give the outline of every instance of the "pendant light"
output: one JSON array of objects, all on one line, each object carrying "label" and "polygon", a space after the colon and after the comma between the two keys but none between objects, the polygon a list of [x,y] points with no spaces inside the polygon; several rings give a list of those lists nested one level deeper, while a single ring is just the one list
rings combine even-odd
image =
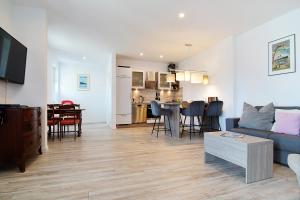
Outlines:
[{"label": "pendant light", "polygon": [[208,75],[206,74],[204,75],[203,76],[203,84],[206,85],[208,84],[209,80]]},{"label": "pendant light", "polygon": [[184,71],[180,71],[176,72],[176,81],[185,81],[185,75]]},{"label": "pendant light", "polygon": [[175,78],[175,74],[170,73],[168,74],[167,74],[166,78],[166,82],[171,83],[172,83],[176,82]]},{"label": "pendant light", "polygon": [[199,72],[195,72],[191,73],[191,83],[198,83],[198,84],[203,82],[203,73]]},{"label": "pendant light", "polygon": [[191,72],[189,71],[185,71],[184,74],[184,78],[186,82],[189,82],[191,79]]}]

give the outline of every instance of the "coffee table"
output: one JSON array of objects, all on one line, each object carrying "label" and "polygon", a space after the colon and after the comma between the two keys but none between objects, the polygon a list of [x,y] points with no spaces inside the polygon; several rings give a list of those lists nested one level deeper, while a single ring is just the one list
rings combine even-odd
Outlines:
[{"label": "coffee table", "polygon": [[221,134],[232,132],[225,131],[225,132],[220,131],[218,132],[209,132],[204,134],[205,163],[212,162],[216,158],[220,158],[242,167],[246,169],[245,181],[247,184],[250,183],[270,178],[272,178],[273,172],[273,142],[272,140],[256,137],[245,135],[239,138],[237,137],[225,137]]}]

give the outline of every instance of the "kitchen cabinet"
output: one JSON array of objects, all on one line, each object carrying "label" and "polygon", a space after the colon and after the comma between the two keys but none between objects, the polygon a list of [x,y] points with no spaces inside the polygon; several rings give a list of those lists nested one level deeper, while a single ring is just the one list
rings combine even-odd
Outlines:
[{"label": "kitchen cabinet", "polygon": [[133,104],[132,107],[132,122],[135,123],[146,123],[147,121],[147,104],[140,103],[142,104]]},{"label": "kitchen cabinet", "polygon": [[116,79],[117,84],[116,95],[116,123],[120,125],[123,124],[131,124],[132,122],[132,118],[131,97],[132,79],[131,75],[132,75],[130,67],[121,67],[121,66],[117,68],[117,75]]},{"label": "kitchen cabinet", "polygon": [[158,77],[158,89],[171,89],[171,83],[167,82],[167,75],[170,73],[166,72],[159,72]]},{"label": "kitchen cabinet", "polygon": [[144,89],[145,87],[145,73],[142,71],[132,71],[132,88],[139,89]]}]

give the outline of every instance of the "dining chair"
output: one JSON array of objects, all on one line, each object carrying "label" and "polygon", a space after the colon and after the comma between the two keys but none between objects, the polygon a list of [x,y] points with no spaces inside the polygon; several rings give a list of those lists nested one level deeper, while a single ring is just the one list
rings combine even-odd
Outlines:
[{"label": "dining chair", "polygon": [[62,100],[61,103],[63,105],[72,105],[75,103],[73,101],[69,100]]},{"label": "dining chair", "polygon": [[[151,101],[151,108],[152,114],[155,118],[155,121],[153,125],[152,131],[151,135],[155,130],[158,139],[158,134],[160,130],[165,131],[165,135],[167,132],[167,131],[171,131],[170,132],[172,138],[172,132],[171,128],[170,117],[172,114],[172,110],[160,107],[162,106],[155,101]],[[164,128],[160,128],[161,117],[163,116],[164,120]],[[169,128],[166,127],[166,117],[167,117]],[[157,118],[160,121],[157,123]],[[156,124],[157,125],[157,129],[156,126]]]},{"label": "dining chair", "polygon": [[[199,134],[204,130],[202,130],[203,122],[203,117],[204,113],[205,103],[204,101],[195,101],[191,103],[190,103],[187,108],[183,109],[182,109],[181,113],[184,117],[184,122],[182,123],[182,127],[181,138],[185,130],[184,129],[185,127],[189,127],[189,130],[190,140],[192,136],[192,133],[196,134],[195,127],[196,126],[194,121],[195,117],[198,119],[198,126],[200,127]],[[188,117],[190,118],[190,122],[189,125],[185,125],[187,116]]]},{"label": "dining chair", "polygon": [[[222,114],[223,105],[223,101],[213,101],[209,103],[206,111],[207,123],[208,128],[211,130],[221,130],[221,127],[219,122],[219,118]],[[214,128],[213,119],[215,119],[216,125],[217,125],[217,129]]]},{"label": "dining chair", "polygon": [[[81,120],[79,115],[76,111],[76,109],[74,105],[62,105],[59,107],[60,111],[60,117],[62,118],[60,122],[60,140],[65,136],[66,130],[66,126],[68,132],[74,132],[74,138],[75,140],[78,133],[79,135],[79,130],[80,120]],[[70,131],[69,128],[70,126],[74,126],[74,131]]]},{"label": "dining chair", "polygon": [[[60,122],[60,118],[55,111],[57,108],[53,105],[47,105],[47,118],[48,132],[48,136],[53,136],[52,138],[54,141],[55,135],[56,132],[58,137],[59,137]],[[55,127],[57,127],[56,131],[55,128]]]}]

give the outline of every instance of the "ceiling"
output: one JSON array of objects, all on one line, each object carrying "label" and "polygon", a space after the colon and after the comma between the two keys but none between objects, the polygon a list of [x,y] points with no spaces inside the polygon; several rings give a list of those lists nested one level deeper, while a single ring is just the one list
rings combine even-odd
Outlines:
[{"label": "ceiling", "polygon": [[[95,58],[104,52],[114,52],[122,56],[157,61],[176,62],[181,60],[207,48],[228,37],[249,30],[289,11],[300,7],[300,0],[294,0],[184,0],[47,0],[15,0],[15,3],[48,8],[49,28],[49,45],[54,48],[80,55]],[[178,13],[185,12],[185,18],[179,20]],[[193,46],[188,48],[183,45],[190,42]],[[139,56],[139,52],[143,52],[144,56]],[[164,55],[163,60],[158,56]]]}]

